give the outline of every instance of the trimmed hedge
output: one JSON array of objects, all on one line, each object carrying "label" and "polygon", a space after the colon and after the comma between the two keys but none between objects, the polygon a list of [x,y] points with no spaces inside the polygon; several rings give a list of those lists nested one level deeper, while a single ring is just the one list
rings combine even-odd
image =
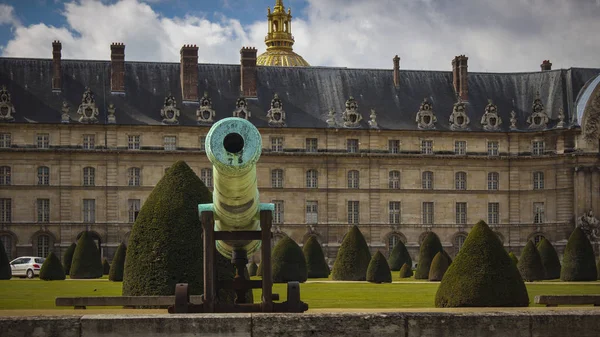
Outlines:
[{"label": "trimmed hedge", "polygon": [[103,275],[109,275],[110,271],[110,264],[106,258],[103,258],[102,262],[103,270]]},{"label": "trimmed hedge", "polygon": [[529,240],[522,252],[521,257],[517,265],[518,269],[524,281],[536,281],[545,279],[545,272],[540,255],[535,246],[533,241]]},{"label": "trimmed hedge", "polygon": [[274,283],[286,283],[292,281],[305,282],[307,279],[307,264],[302,250],[294,240],[287,236],[285,236],[277,242],[272,252],[272,277]]},{"label": "trimmed hedge", "polygon": [[395,246],[390,254],[389,261],[390,268],[392,271],[396,271],[400,270],[405,263],[412,267],[412,259],[406,247],[403,242],[399,241]]},{"label": "trimmed hedge", "polygon": [[63,257],[63,267],[66,275],[69,275],[72,263],[73,256],[76,248],[76,243],[72,243],[67,249],[64,254]]},{"label": "trimmed hedge", "polygon": [[258,265],[254,262],[252,262],[248,268],[249,276],[257,276]]},{"label": "trimmed hedge", "polygon": [[429,281],[441,281],[448,268],[450,264],[450,260],[446,252],[442,251],[437,253],[432,262],[429,273],[429,278],[428,276]]},{"label": "trimmed hedge", "polygon": [[515,264],[516,267],[518,264],[518,259],[514,253],[512,251],[511,253],[510,251],[509,256],[513,261]]},{"label": "trimmed hedge", "polygon": [[497,236],[487,225],[484,221],[479,221],[470,232],[459,253],[446,272],[437,291],[435,301],[436,307],[514,307],[528,306],[529,300],[527,290],[519,272],[513,261],[511,260]]},{"label": "trimmed hedge", "polygon": [[338,251],[332,273],[332,280],[366,281],[366,274],[371,258],[370,252],[364,237],[357,226],[355,224],[346,235]]},{"label": "trimmed hedge", "polygon": [[110,281],[119,282],[123,281],[123,277],[125,261],[126,253],[126,245],[122,242],[118,247],[113,258],[112,263],[110,267],[109,278]]},{"label": "trimmed hedge", "polygon": [[390,269],[386,259],[383,254],[378,250],[372,258],[369,264],[366,275],[366,281],[373,283],[392,283],[392,278]]},{"label": "trimmed hedge", "polygon": [[70,279],[93,279],[102,277],[103,273],[103,268],[101,260],[100,253],[92,236],[88,231],[84,231],[77,242],[77,244],[74,253],[70,270]]},{"label": "trimmed hedge", "polygon": [[8,259],[5,248],[1,240],[0,242],[0,280],[7,280],[11,279],[12,275],[12,271],[10,266],[10,262]]},{"label": "trimmed hedge", "polygon": [[433,259],[438,252],[442,252],[443,250],[441,243],[438,236],[433,232],[429,232],[421,244],[419,258],[417,268],[415,274],[415,279],[428,279],[429,275],[430,267]]},{"label": "trimmed hedge", "polygon": [[63,266],[57,256],[52,252],[46,257],[44,262],[41,267],[39,277],[41,280],[45,280],[49,281],[54,280],[65,280],[66,277]]},{"label": "trimmed hedge", "polygon": [[541,259],[545,272],[545,279],[550,280],[555,279],[559,279],[560,275],[561,265],[556,251],[550,241],[545,238],[543,238],[536,247],[540,255]]},{"label": "trimmed hedge", "polygon": [[413,272],[411,266],[405,263],[400,270],[399,274],[399,278],[409,278],[413,276]]},{"label": "trimmed hedge", "polygon": [[304,257],[306,261],[307,272],[308,278],[327,278],[330,272],[329,267],[325,259],[323,251],[321,246],[317,240],[315,236],[310,236],[309,238],[303,247],[303,251]]},{"label": "trimmed hedge", "polygon": [[594,253],[592,246],[584,232],[577,226],[570,236],[564,252],[563,262],[561,270],[560,279],[563,281],[594,281],[598,277]]}]

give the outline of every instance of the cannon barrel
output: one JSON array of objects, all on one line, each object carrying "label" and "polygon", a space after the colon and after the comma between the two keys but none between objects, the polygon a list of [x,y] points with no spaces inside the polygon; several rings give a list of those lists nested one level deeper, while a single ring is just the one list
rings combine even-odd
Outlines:
[{"label": "cannon barrel", "polygon": [[[257,185],[256,164],[261,154],[262,144],[261,136],[257,128],[247,120],[235,117],[230,117],[217,122],[212,126],[207,135],[205,145],[206,154],[213,166],[213,208],[215,220],[215,231],[245,231],[260,230],[260,205]],[[250,255],[260,247],[261,240],[249,240],[223,241],[219,240],[215,243],[219,253],[231,259],[233,250],[244,250]]]}]

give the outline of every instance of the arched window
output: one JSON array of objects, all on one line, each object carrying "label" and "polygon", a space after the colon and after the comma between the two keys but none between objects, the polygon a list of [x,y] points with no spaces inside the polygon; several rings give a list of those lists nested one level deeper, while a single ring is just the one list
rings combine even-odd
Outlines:
[{"label": "arched window", "polygon": [[49,172],[49,168],[45,166],[41,166],[39,167],[38,168],[38,185],[49,185],[49,177],[50,173]]},{"label": "arched window", "polygon": [[466,190],[467,180],[467,176],[466,172],[456,172],[455,175],[455,189],[458,190]]},{"label": "arched window", "polygon": [[357,170],[350,170],[347,175],[348,181],[348,188],[353,189],[358,189],[359,187],[359,171]]},{"label": "arched window", "polygon": [[271,172],[271,176],[272,188],[283,188],[283,169],[273,169]]},{"label": "arched window", "polygon": [[128,169],[128,185],[131,186],[140,186],[141,180],[141,169],[139,168],[134,167]]},{"label": "arched window", "polygon": [[204,168],[202,169],[201,170],[201,179],[207,188],[208,187],[212,187],[213,185],[213,175],[212,168]]},{"label": "arched window", "polygon": [[94,186],[95,184],[95,168],[91,167],[84,167],[83,170],[83,186]]},{"label": "arched window", "polygon": [[50,247],[50,237],[47,235],[39,235],[37,238],[37,256],[46,258],[49,253]]},{"label": "arched window", "polygon": [[455,236],[454,241],[454,246],[457,252],[461,249],[464,244],[465,240],[466,240],[467,236],[463,234],[459,234]]},{"label": "arched window", "polygon": [[11,185],[11,167],[7,166],[0,166],[0,185]]},{"label": "arched window", "polygon": [[429,171],[426,171],[422,173],[422,188],[425,189],[433,189],[433,172]]},{"label": "arched window", "polygon": [[311,169],[306,172],[306,187],[309,188],[318,188],[318,171],[314,169]]},{"label": "arched window", "polygon": [[0,237],[0,241],[1,241],[4,247],[8,260],[9,261],[13,260],[12,259],[12,252],[13,246],[12,237],[9,235],[1,235]]},{"label": "arched window", "polygon": [[544,172],[538,171],[537,172],[533,172],[533,189],[535,190],[539,190],[544,189]]},{"label": "arched window", "polygon": [[540,242],[544,239],[544,236],[541,234],[538,234],[534,235],[531,239],[536,246]]},{"label": "arched window", "polygon": [[488,174],[488,190],[498,190],[499,188],[499,173],[495,172],[491,172],[489,173]]},{"label": "arched window", "polygon": [[400,189],[400,172],[396,170],[394,170],[389,172],[389,182],[388,184],[390,189]]},{"label": "arched window", "polygon": [[398,243],[402,241],[401,238],[401,236],[397,234],[393,234],[388,237],[388,252],[391,253],[394,248]]}]

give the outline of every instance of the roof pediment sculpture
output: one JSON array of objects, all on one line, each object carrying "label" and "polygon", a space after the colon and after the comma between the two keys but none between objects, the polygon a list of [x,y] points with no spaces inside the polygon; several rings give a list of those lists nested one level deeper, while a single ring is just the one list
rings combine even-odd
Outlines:
[{"label": "roof pediment sculpture", "polygon": [[516,127],[517,120],[515,111],[513,109],[510,114],[511,118],[510,119],[510,130],[517,130],[517,125]]},{"label": "roof pediment sculpture", "polygon": [[326,121],[326,122],[328,125],[328,127],[336,127],[335,111],[332,109],[330,109],[328,113],[328,117]]},{"label": "roof pediment sculpture", "polygon": [[454,104],[452,113],[450,116],[449,121],[451,130],[467,130],[470,120],[466,113],[466,105],[459,96],[458,101]]},{"label": "roof pediment sculpture", "polygon": [[212,100],[205,91],[203,96],[200,100],[200,104],[196,112],[197,120],[198,124],[212,124],[216,115],[216,111],[212,109]]},{"label": "roof pediment sculpture", "polygon": [[431,103],[425,97],[421,103],[418,111],[416,116],[416,120],[419,129],[435,129],[435,124],[437,121],[437,119],[433,112],[433,107]]},{"label": "roof pediment sculpture", "polygon": [[14,106],[11,101],[11,96],[5,86],[2,86],[0,93],[0,121],[10,122],[14,120],[14,116],[12,115],[16,113]]},{"label": "roof pediment sculpture", "polygon": [[116,109],[113,103],[110,103],[108,108],[107,111],[108,111],[107,122],[109,124],[116,124],[116,115],[115,117]]},{"label": "roof pediment sculpture", "polygon": [[564,112],[563,108],[560,108],[558,112],[558,117],[559,121],[556,126],[556,128],[564,128],[565,126],[564,118],[565,118]]},{"label": "roof pediment sculpture", "polygon": [[481,120],[481,124],[485,130],[492,131],[499,130],[502,123],[502,119],[498,114],[497,107],[492,101],[491,99],[488,99],[488,104],[485,109],[485,112]]},{"label": "roof pediment sculpture", "polygon": [[61,123],[65,124],[70,123],[70,108],[69,103],[65,100],[64,102],[63,100],[61,111]]},{"label": "roof pediment sculpture", "polygon": [[583,232],[587,235],[590,241],[594,242],[600,239],[600,220],[595,217],[592,210],[591,210],[576,219],[576,226],[581,228]]},{"label": "roof pediment sculpture", "polygon": [[98,119],[97,117],[99,113],[98,109],[95,102],[95,98],[93,93],[90,88],[86,88],[86,90],[83,94],[81,103],[77,111],[77,114],[82,116],[78,119],[80,123],[97,123]]},{"label": "roof pediment sculpture", "polygon": [[176,101],[173,95],[169,94],[170,95],[166,96],[164,105],[160,113],[162,118],[162,123],[166,125],[179,125],[178,117],[180,116],[180,110],[176,106]]},{"label": "roof pediment sculpture", "polygon": [[377,115],[376,114],[375,109],[371,109],[370,115],[370,119],[368,123],[371,128],[378,128],[378,123],[377,125],[376,119]]},{"label": "roof pediment sculpture", "polygon": [[286,126],[285,120],[286,116],[281,99],[279,97],[277,93],[272,100],[270,105],[270,109],[267,114],[268,121],[269,125],[274,126]]},{"label": "roof pediment sculpture", "polygon": [[539,92],[537,92],[536,97],[533,103],[532,107],[532,111],[531,115],[527,118],[527,122],[529,125],[529,129],[545,129],[549,120],[548,115],[546,114],[544,106],[540,98]]},{"label": "roof pediment sculpture", "polygon": [[344,121],[344,126],[351,128],[360,126],[360,122],[362,119],[362,117],[358,111],[358,105],[355,99],[351,95],[346,102],[346,110],[342,113],[342,117]]},{"label": "roof pediment sculpture", "polygon": [[233,116],[236,117],[242,118],[248,120],[251,116],[251,112],[248,107],[246,99],[242,97],[241,97],[237,99],[236,103],[236,107],[233,113]]}]

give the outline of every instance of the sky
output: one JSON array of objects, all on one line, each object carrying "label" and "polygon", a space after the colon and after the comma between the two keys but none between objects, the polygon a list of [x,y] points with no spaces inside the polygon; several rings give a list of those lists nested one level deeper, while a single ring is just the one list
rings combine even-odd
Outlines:
[{"label": "sky", "polygon": [[[469,57],[469,71],[490,72],[518,72],[539,71],[541,61],[548,59],[553,63],[553,69],[576,67],[600,68],[600,0],[287,0],[283,0],[285,6],[291,8],[293,17],[292,32],[295,38],[294,50],[301,55],[313,66],[391,69],[394,55],[399,55],[402,69],[429,70],[451,70],[451,61],[454,56],[463,54]],[[0,0],[0,56],[7,57],[51,58],[51,42],[58,39],[63,43],[62,57],[66,59],[84,59],[109,60],[111,42],[123,42],[126,46],[126,61],[179,62],[179,50],[183,44],[196,44],[199,48],[199,63],[239,64],[239,49],[243,46],[255,46],[261,54],[265,50],[264,39],[267,30],[266,8],[274,6],[275,0]]]}]

